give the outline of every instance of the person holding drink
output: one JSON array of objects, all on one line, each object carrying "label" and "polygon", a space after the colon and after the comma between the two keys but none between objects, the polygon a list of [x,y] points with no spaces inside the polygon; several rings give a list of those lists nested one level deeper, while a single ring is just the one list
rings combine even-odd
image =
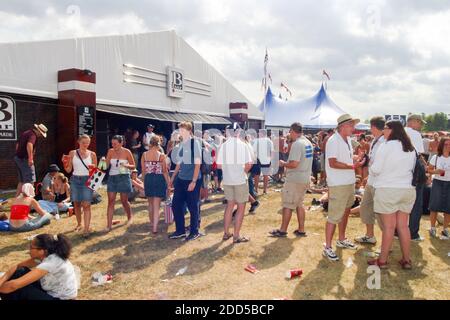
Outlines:
[{"label": "person holding drink", "polygon": [[448,227],[450,220],[450,138],[443,137],[440,142],[437,151],[437,155],[435,155],[430,159],[429,166],[429,172],[435,174],[434,177],[431,190],[430,203],[430,221],[431,227],[429,232],[431,237],[436,237],[436,221],[438,212],[444,212],[444,217],[443,230],[441,234],[445,238],[450,238]]},{"label": "person holding drink", "polygon": [[83,236],[88,237],[91,231],[90,229],[91,215],[91,204],[93,197],[93,191],[85,185],[89,178],[89,171],[97,166],[97,158],[96,153],[88,149],[91,141],[90,137],[87,135],[81,135],[78,140],[79,149],[70,151],[68,155],[63,155],[62,160],[65,171],[68,173],[72,172],[72,176],[70,179],[71,198],[73,203],[77,224],[75,231],[81,231],[82,216],[81,212],[83,211],[84,215],[84,223]]},{"label": "person holding drink", "polygon": [[107,215],[107,223],[106,232],[112,231],[114,209],[117,193],[120,193],[120,199],[125,212],[126,212],[128,220],[128,224],[131,224],[132,218],[131,206],[128,200],[128,196],[132,191],[132,187],[130,174],[130,170],[135,169],[135,163],[134,158],[130,150],[123,147],[123,136],[115,135],[112,139],[112,147],[108,152],[106,158],[106,163],[110,165],[109,176],[107,183],[108,204]]}]

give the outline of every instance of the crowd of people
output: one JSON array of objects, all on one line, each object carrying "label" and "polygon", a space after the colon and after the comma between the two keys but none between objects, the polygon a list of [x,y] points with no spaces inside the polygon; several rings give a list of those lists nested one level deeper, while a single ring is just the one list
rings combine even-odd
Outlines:
[{"label": "crowd of people", "polygon": [[[340,260],[333,247],[333,239],[338,228],[335,247],[354,250],[361,244],[376,245],[375,228],[376,221],[382,232],[381,247],[378,258],[369,260],[368,264],[387,268],[394,237],[399,238],[402,255],[400,262],[402,269],[411,269],[413,265],[410,250],[410,242],[424,240],[419,233],[421,217],[426,207],[430,212],[430,236],[437,237],[437,222],[440,212],[444,215],[441,239],[449,239],[448,225],[450,221],[450,138],[436,133],[431,140],[420,132],[424,121],[420,115],[409,115],[405,128],[400,121],[386,121],[382,116],[370,119],[370,134],[355,134],[355,126],[360,121],[345,113],[337,119],[337,128],[312,134],[304,132],[303,125],[295,121],[286,133],[244,130],[236,123],[223,130],[194,131],[191,122],[182,122],[167,142],[153,132],[154,126],[150,124],[147,132],[139,142],[139,132],[128,130],[125,135],[114,135],[105,158],[108,167],[106,185],[108,201],[105,232],[111,231],[114,224],[113,218],[117,193],[130,225],[133,215],[129,200],[138,197],[147,198],[151,234],[157,234],[162,202],[170,198],[176,230],[167,236],[171,239],[194,240],[201,236],[201,204],[209,202],[208,195],[224,192],[224,207],[223,240],[233,239],[234,244],[250,242],[250,238],[242,234],[246,203],[250,203],[249,213],[254,213],[260,205],[259,183],[262,174],[262,194],[267,193],[270,180],[283,184],[281,196],[282,217],[280,227],[269,232],[270,237],[286,237],[294,209],[299,223],[293,235],[306,238],[305,221],[305,193],[320,193],[320,200],[313,199],[313,205],[323,206],[327,216],[324,231],[323,256],[332,261]],[[79,137],[77,148],[61,158],[65,172],[71,174],[70,183],[56,165],[51,165],[40,187],[41,200],[35,200],[33,159],[35,142],[39,136],[45,138],[46,128],[42,124],[20,135],[15,160],[20,175],[16,198],[12,202],[9,220],[12,231],[30,231],[48,224],[56,215],[73,208],[77,223],[76,229],[86,236],[90,235],[91,205],[95,193],[87,185],[91,170],[98,166],[97,154],[89,149],[91,137],[83,135]],[[32,279],[42,279],[50,269],[26,261],[0,278],[0,294],[9,294],[13,288],[26,287],[30,284],[19,280],[32,266],[40,270]],[[53,255],[61,268],[71,268],[66,262],[69,251],[59,254],[54,247],[35,240],[34,246],[44,261]],[[365,233],[351,241],[346,232],[350,215],[359,215]],[[58,295],[49,293],[55,298],[67,298],[72,294]],[[185,215],[189,213],[189,227],[185,227]],[[36,211],[36,217],[30,218],[31,209]],[[138,151],[143,145],[145,150],[142,154]],[[48,292],[44,284],[41,289]]]}]

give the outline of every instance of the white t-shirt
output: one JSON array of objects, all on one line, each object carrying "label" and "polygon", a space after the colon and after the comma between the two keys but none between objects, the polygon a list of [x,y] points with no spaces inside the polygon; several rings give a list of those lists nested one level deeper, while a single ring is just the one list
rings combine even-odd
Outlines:
[{"label": "white t-shirt", "polygon": [[69,260],[64,260],[55,254],[51,254],[42,261],[36,268],[49,272],[39,280],[43,290],[44,289],[50,296],[64,300],[75,299],[77,295],[77,281],[75,272],[73,266]]},{"label": "white t-shirt", "polygon": [[335,169],[330,167],[329,162],[329,158],[336,158],[338,162],[340,162],[351,165],[353,164],[353,149],[351,145],[351,140],[348,136],[347,143],[338,132],[337,132],[328,139],[325,150],[326,158],[325,162],[326,166],[327,182],[328,186],[332,186],[349,185],[354,184],[356,180],[355,173],[354,169]]},{"label": "white t-shirt", "polygon": [[261,164],[266,165],[271,163],[272,154],[274,151],[274,146],[272,142],[268,137],[263,137],[265,138],[260,138],[256,139],[253,143],[253,148],[256,154],[258,159],[260,160]]},{"label": "white t-shirt", "polygon": [[[379,148],[382,144],[386,142],[386,141],[383,135],[378,138],[379,139],[374,139],[371,144],[371,146],[369,154],[369,167],[372,165],[375,158],[377,152]],[[369,174],[367,182],[368,185],[373,186],[374,177],[371,175],[369,170]]]},{"label": "white t-shirt", "polygon": [[246,143],[235,137],[230,137],[219,149],[216,163],[222,165],[223,177],[223,185],[241,185],[246,183],[247,179],[247,175],[245,171],[245,164],[249,163],[253,163],[250,148]]},{"label": "white t-shirt", "polygon": [[405,127],[405,130],[408,135],[409,136],[414,147],[417,151],[419,153],[423,153],[425,152],[423,142],[422,136],[421,136],[420,132],[408,127]]},{"label": "white t-shirt", "polygon": [[438,170],[445,170],[445,174],[443,177],[438,174],[433,175],[433,179],[444,181],[450,181],[450,157],[445,158],[444,156],[437,157],[439,156],[435,155],[430,159],[429,164],[433,166]]},{"label": "white t-shirt", "polygon": [[429,146],[431,141],[434,141],[427,138],[423,138],[424,153],[427,154],[429,154]]},{"label": "white t-shirt", "polygon": [[391,140],[381,145],[377,151],[373,162],[369,169],[369,173],[374,177],[373,186],[375,188],[383,187],[386,188],[414,188],[412,185],[413,171],[415,166],[416,156],[415,152],[404,152],[400,141],[396,140]]}]

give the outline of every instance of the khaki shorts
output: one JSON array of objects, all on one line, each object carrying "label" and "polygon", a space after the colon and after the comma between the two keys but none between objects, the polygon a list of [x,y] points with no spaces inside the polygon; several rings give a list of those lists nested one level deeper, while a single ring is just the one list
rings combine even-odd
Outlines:
[{"label": "khaki shorts", "polygon": [[361,221],[365,224],[374,225],[375,223],[374,201],[374,197],[375,189],[372,187],[374,186],[366,185],[364,193],[360,207],[360,215]]},{"label": "khaki shorts", "polygon": [[379,214],[391,214],[400,211],[407,213],[410,213],[414,205],[416,197],[416,193],[415,189],[411,188],[376,188],[374,196],[374,211]]},{"label": "khaki shorts", "polygon": [[285,182],[282,192],[282,204],[283,208],[294,210],[298,207],[302,207],[304,199],[308,186],[308,184],[303,183]]},{"label": "khaki shorts", "polygon": [[329,201],[328,218],[328,222],[334,224],[339,224],[344,216],[345,210],[351,208],[355,200],[355,187],[352,183],[351,185],[335,186],[329,186]]},{"label": "khaki shorts", "polygon": [[224,185],[224,191],[225,197],[227,201],[235,201],[240,204],[248,202],[249,194],[249,188],[247,183],[240,185]]}]

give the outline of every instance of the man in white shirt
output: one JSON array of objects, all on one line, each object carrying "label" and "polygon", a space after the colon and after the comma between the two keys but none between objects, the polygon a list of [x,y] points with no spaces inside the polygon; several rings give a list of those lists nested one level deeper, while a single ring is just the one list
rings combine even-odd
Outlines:
[{"label": "man in white shirt", "polygon": [[[375,190],[373,186],[374,179],[369,170],[369,175],[360,208],[360,216],[361,220],[366,226],[366,235],[355,238],[355,242],[366,244],[376,244],[376,239],[374,233],[375,216],[374,207],[374,196]],[[371,133],[374,137],[370,147],[369,156],[369,169],[373,162],[378,149],[385,141],[383,134],[384,127],[386,122],[383,117],[375,117],[370,120]]]},{"label": "man in white shirt", "polygon": [[258,169],[255,173],[254,178],[255,190],[257,194],[258,190],[258,186],[261,172],[263,176],[263,193],[266,194],[268,185],[269,177],[271,173],[271,160],[273,156],[274,152],[274,146],[271,140],[267,136],[267,132],[264,128],[259,131],[259,138],[255,140],[253,144],[253,148],[257,156],[257,164],[260,168],[260,172]]},{"label": "man in white shirt", "polygon": [[[409,226],[411,234],[411,240],[417,242],[425,240],[419,235],[420,222],[423,209],[423,191],[426,184],[418,184],[416,187],[416,199],[412,210],[410,215]],[[422,137],[420,132],[422,128],[423,124],[426,124],[421,115],[417,114],[410,114],[407,120],[407,125],[405,128],[406,133],[408,134],[414,147],[419,154],[423,154],[425,152]]]},{"label": "man in white shirt", "polygon": [[[238,124],[234,123],[233,127],[227,129],[228,140],[222,144],[218,152],[217,161],[217,167],[223,171],[223,181],[225,197],[227,201],[227,205],[225,209],[224,218],[224,232],[223,241],[227,240],[233,237],[233,243],[241,243],[250,241],[248,237],[240,236],[240,231],[243,221],[245,208],[249,195],[249,191],[247,181],[247,174],[250,170],[252,165],[252,157],[249,146],[242,140],[244,133],[240,128]],[[237,210],[234,225],[234,233],[232,234],[228,231],[232,222],[232,217],[233,209],[237,204]]]},{"label": "man in white shirt", "polygon": [[338,247],[356,250],[357,246],[347,239],[345,234],[350,210],[354,202],[355,196],[355,189],[354,185],[356,180],[355,173],[355,168],[362,166],[364,162],[360,161],[353,162],[358,159],[353,157],[353,150],[350,138],[359,119],[354,119],[348,114],[344,114],[338,118],[338,123],[337,132],[327,141],[325,153],[326,155],[326,165],[327,183],[329,187],[329,203],[328,216],[325,233],[326,243],[323,251],[323,255],[332,261],[338,261],[338,257],[332,248],[332,240],[337,224],[339,228],[339,239],[336,244]]},{"label": "man in white shirt", "polygon": [[147,127],[147,131],[143,136],[142,143],[146,151],[147,149],[147,152],[150,148],[150,141],[153,136],[155,136],[155,133],[153,132],[154,128],[154,125],[150,124],[149,123]]}]

